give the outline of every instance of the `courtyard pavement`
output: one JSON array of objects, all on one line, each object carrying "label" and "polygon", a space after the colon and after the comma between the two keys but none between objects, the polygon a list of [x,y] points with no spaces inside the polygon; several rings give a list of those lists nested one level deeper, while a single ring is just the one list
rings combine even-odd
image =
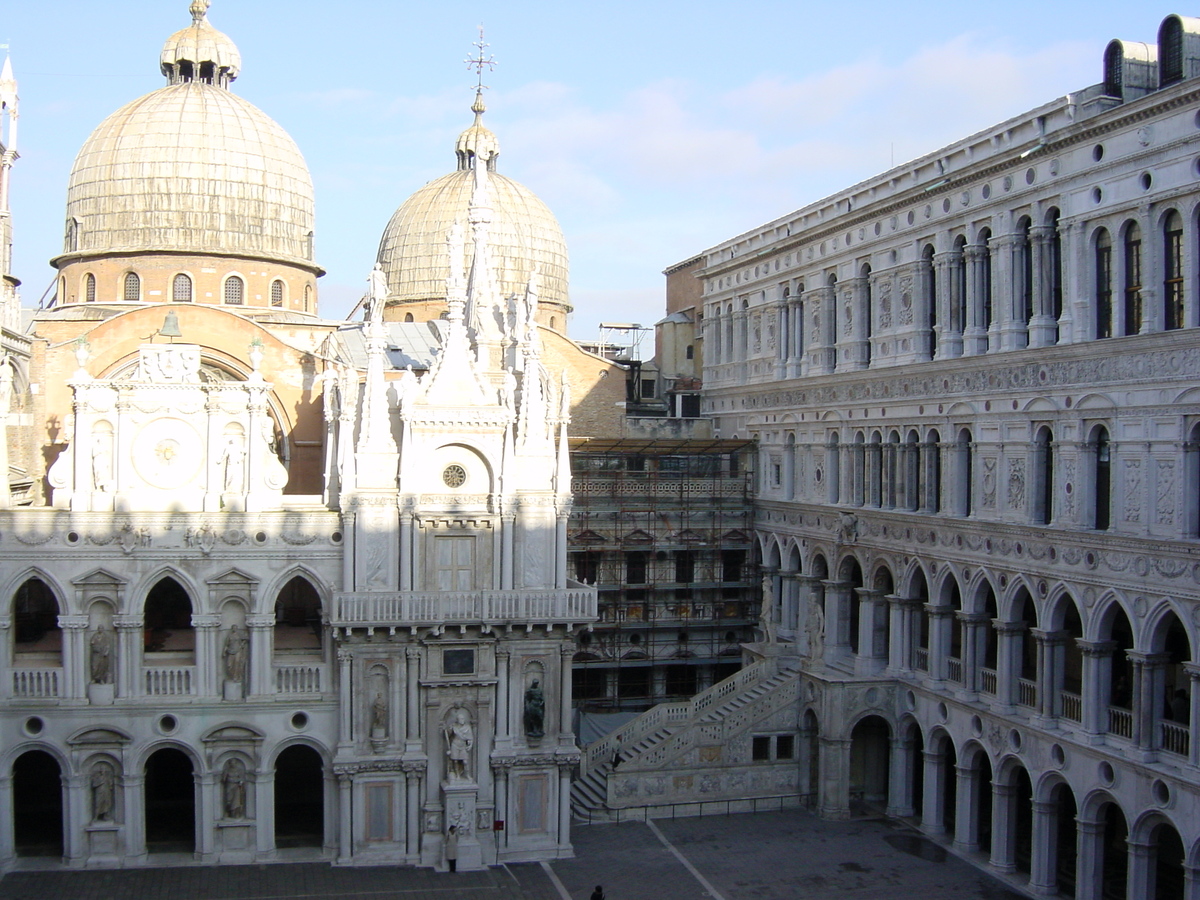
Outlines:
[{"label": "courtyard pavement", "polygon": [[0,898],[7,900],[332,900],[339,898],[385,900],[587,900],[596,884],[602,884],[608,900],[831,900],[835,898],[885,898],[889,900],[1016,900],[1026,895],[976,869],[902,825],[882,820],[826,822],[801,809],[776,812],[575,827],[572,834],[577,858],[545,864],[511,864],[482,871],[452,874],[398,867],[347,868],[318,863],[84,871],[14,871],[0,880]]}]

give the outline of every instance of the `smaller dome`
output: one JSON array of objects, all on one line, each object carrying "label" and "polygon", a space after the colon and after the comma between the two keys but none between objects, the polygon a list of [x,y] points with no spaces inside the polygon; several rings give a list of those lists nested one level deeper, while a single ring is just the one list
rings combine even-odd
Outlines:
[{"label": "smaller dome", "polygon": [[471,108],[475,115],[474,123],[460,134],[456,146],[459,170],[471,169],[473,157],[485,160],[489,171],[495,172],[495,159],[499,154],[499,144],[497,136],[482,124],[482,115],[486,110],[480,89]]},{"label": "smaller dome", "polygon": [[193,0],[190,7],[193,24],[171,35],[164,44],[160,59],[161,70],[171,84],[195,80],[225,86],[238,77],[241,64],[240,52],[232,40],[209,23],[206,14],[211,0]]}]

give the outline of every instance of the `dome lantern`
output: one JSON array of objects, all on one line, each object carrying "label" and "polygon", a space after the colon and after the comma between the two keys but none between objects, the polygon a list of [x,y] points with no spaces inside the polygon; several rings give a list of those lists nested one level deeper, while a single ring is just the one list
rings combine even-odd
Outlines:
[{"label": "dome lantern", "polygon": [[488,171],[496,172],[496,158],[499,154],[499,143],[496,135],[482,124],[482,115],[486,110],[481,88],[476,91],[476,96],[471,108],[475,115],[474,123],[461,133],[456,144],[456,151],[459,171],[472,169],[477,159],[483,159],[486,163]]},{"label": "dome lantern", "polygon": [[239,74],[241,63],[240,53],[231,39],[213,27],[207,20],[207,11],[211,0],[192,0],[189,9],[193,20],[192,25],[173,34],[165,42],[160,58],[161,71],[171,85],[195,81],[226,88]]}]

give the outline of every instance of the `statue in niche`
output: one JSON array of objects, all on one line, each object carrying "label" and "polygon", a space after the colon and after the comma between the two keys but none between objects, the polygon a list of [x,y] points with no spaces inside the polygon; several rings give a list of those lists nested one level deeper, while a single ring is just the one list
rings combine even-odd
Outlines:
[{"label": "statue in niche", "polygon": [[773,643],[777,640],[775,628],[774,579],[770,572],[762,575],[762,598],[760,610],[760,621],[764,634],[764,638],[767,643]]},{"label": "statue in niche", "polygon": [[371,707],[371,732],[373,737],[386,737],[388,732],[388,712],[387,703],[382,692],[377,692]]},{"label": "statue in niche", "polygon": [[226,819],[244,819],[246,812],[246,769],[244,763],[239,759],[235,758],[228,761],[224,768],[222,776],[222,793],[224,810]]},{"label": "statue in niche", "polygon": [[112,684],[112,665],[113,635],[112,630],[102,623],[96,629],[89,640],[90,658],[90,678],[92,684]]},{"label": "statue in niche", "polygon": [[811,611],[807,621],[806,635],[807,639],[807,655],[813,659],[819,659],[823,654],[825,623],[824,612],[820,600],[812,599],[810,607]]},{"label": "statue in niche", "polygon": [[239,624],[233,624],[226,638],[223,654],[226,679],[238,683],[244,681],[249,647],[249,643],[245,627]]},{"label": "statue in niche", "polygon": [[474,740],[473,730],[467,710],[461,707],[455,707],[451,712],[443,728],[446,745],[447,767],[448,781],[467,781],[470,768],[470,758]]},{"label": "statue in niche", "polygon": [[92,821],[97,822],[112,822],[114,805],[115,789],[115,780],[112,766],[106,762],[99,762],[93,767],[90,780],[90,784],[92,804]]},{"label": "statue in niche", "polygon": [[524,712],[523,719],[526,736],[530,738],[540,738],[544,736],[545,696],[538,679],[534,678],[524,694]]},{"label": "statue in niche", "polygon": [[227,493],[241,493],[244,488],[245,451],[242,440],[237,436],[230,436],[227,441],[220,460],[223,476],[223,490]]},{"label": "statue in niche", "polygon": [[96,490],[109,493],[112,489],[113,472],[112,440],[110,435],[104,434],[96,434],[93,438],[91,461],[92,465],[93,483]]}]

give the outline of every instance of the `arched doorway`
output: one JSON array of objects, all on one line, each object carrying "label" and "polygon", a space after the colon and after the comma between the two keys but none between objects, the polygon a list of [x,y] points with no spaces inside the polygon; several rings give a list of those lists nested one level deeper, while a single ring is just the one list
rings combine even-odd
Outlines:
[{"label": "arched doorway", "polygon": [[1066,897],[1074,897],[1076,893],[1077,843],[1077,826],[1076,822],[1077,808],[1073,793],[1067,784],[1061,782],[1052,789],[1050,796],[1054,809],[1055,822],[1054,865],[1054,883],[1060,895]]},{"label": "arched doorway", "polygon": [[1010,782],[1013,786],[1012,806],[1013,848],[1013,857],[1017,870],[1027,876],[1031,873],[1032,853],[1033,814],[1032,799],[1033,795],[1031,781],[1027,770],[1021,766],[1016,766],[1010,777]]},{"label": "arched doorway", "polygon": [[[39,579],[33,578],[22,583],[13,596],[12,605],[13,626],[12,631],[14,665],[18,667],[61,667],[62,634],[58,623],[59,609],[56,598],[46,583]],[[29,695],[44,696],[44,692],[33,690]]]},{"label": "arched doorway", "polygon": [[158,582],[147,595],[144,611],[144,647],[149,665],[194,664],[195,637],[192,622],[192,606],[190,597],[184,588],[174,579],[167,577]]},{"label": "arched doorway", "polygon": [[183,751],[173,748],[164,748],[153,753],[146,762],[144,793],[146,847],[149,853],[177,852],[190,853],[195,851],[195,781],[192,761]]},{"label": "arched doorway", "polygon": [[61,857],[63,853],[63,792],[60,766],[54,757],[42,750],[29,750],[14,761],[12,782],[14,838],[16,854],[22,857]]},{"label": "arched doorway", "polygon": [[1185,895],[1184,864],[1184,847],[1177,831],[1170,823],[1161,822],[1152,829],[1150,836],[1154,857],[1152,892],[1147,895],[1155,900],[1181,900]]},{"label": "arched doorway", "polygon": [[321,757],[312,747],[295,745],[285,749],[276,760],[274,786],[275,812],[275,841],[278,848],[321,847],[324,843],[324,766]]},{"label": "arched doorway", "polygon": [[887,809],[889,790],[890,755],[891,732],[888,723],[880,717],[872,715],[864,718],[856,724],[851,734],[849,792],[850,807],[853,814],[863,814],[869,811],[883,811]]},{"label": "arched doorway", "polygon": [[805,763],[802,763],[802,775],[806,781],[802,786],[805,805],[815,810],[819,802],[820,776],[820,766],[819,723],[814,711],[810,709],[805,711],[802,721],[800,736],[802,751],[805,755]]},{"label": "arched doorway", "polygon": [[1102,874],[1101,897],[1105,900],[1125,900],[1127,893],[1128,869],[1127,823],[1121,810],[1116,804],[1111,802],[1105,804],[1102,809],[1103,832],[1102,853]]}]

